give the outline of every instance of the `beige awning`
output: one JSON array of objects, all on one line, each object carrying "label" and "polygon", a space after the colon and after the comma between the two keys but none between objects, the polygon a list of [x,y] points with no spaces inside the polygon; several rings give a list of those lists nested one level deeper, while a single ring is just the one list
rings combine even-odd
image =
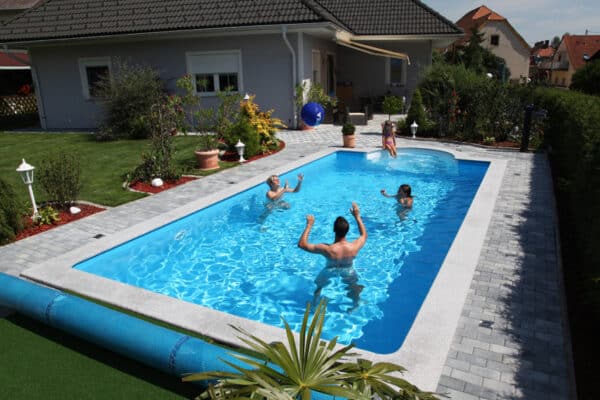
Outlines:
[{"label": "beige awning", "polygon": [[410,60],[408,54],[393,51],[353,41],[337,38],[336,42],[340,45],[351,48],[355,50],[360,51],[364,53],[377,56],[390,57],[402,59],[406,60],[410,66]]}]

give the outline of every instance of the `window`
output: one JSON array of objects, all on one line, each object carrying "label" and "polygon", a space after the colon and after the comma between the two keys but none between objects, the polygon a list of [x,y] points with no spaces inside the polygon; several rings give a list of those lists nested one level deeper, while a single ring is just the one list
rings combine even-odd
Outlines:
[{"label": "window", "polygon": [[491,35],[490,40],[491,45],[496,46],[500,45],[499,44],[499,35]]},{"label": "window", "polygon": [[96,92],[98,88],[98,84],[106,77],[110,78],[111,70],[111,64],[110,57],[99,57],[97,58],[83,58],[79,59],[80,76],[82,87],[82,94],[85,99],[92,99],[97,97]]},{"label": "window", "polygon": [[195,77],[196,83],[196,92],[204,96],[214,95],[219,91],[230,90],[234,92],[239,92],[243,90],[241,79],[241,52],[238,50],[229,50],[227,51],[191,52],[186,54],[188,73]]},{"label": "window", "polygon": [[398,87],[406,85],[406,63],[404,60],[396,58],[388,58],[386,65],[386,84],[392,86]]},{"label": "window", "polygon": [[313,50],[312,53],[312,76],[313,82],[317,83],[320,85],[322,84],[321,73],[321,55],[319,51],[317,50]]}]

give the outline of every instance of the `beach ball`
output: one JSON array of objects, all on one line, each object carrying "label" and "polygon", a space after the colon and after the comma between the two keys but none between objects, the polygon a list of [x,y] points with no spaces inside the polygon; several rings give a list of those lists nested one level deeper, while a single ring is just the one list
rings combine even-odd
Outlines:
[{"label": "beach ball", "polygon": [[320,104],[313,102],[308,102],[302,107],[301,114],[302,119],[306,125],[311,126],[316,126],[320,124],[325,116],[325,112],[323,108]]}]

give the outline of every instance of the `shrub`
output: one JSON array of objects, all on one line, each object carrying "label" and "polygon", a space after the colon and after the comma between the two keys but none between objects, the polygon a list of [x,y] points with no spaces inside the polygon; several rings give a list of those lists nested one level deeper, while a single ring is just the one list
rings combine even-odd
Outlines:
[{"label": "shrub", "polygon": [[427,123],[427,119],[422,99],[420,90],[416,89],[413,94],[410,105],[407,115],[406,119],[408,126],[414,122],[416,122],[421,128],[425,128]]},{"label": "shrub", "polygon": [[573,75],[572,82],[569,88],[593,95],[600,95],[600,61],[597,60],[592,62],[588,62],[584,67],[579,69]]},{"label": "shrub", "polygon": [[342,127],[342,134],[345,135],[353,135],[355,132],[355,125],[350,122],[346,122]]},{"label": "shrub", "polygon": [[150,136],[152,131],[148,117],[150,115],[152,106],[157,103],[159,98],[164,97],[164,88],[157,71],[148,66],[132,65],[117,61],[112,77],[105,77],[99,82],[97,95],[101,98],[105,113],[105,117],[97,137],[101,140],[111,140],[123,138],[146,138]]},{"label": "shrub", "polygon": [[77,155],[61,152],[42,161],[38,175],[38,180],[43,190],[51,202],[55,203],[60,209],[67,209],[77,198],[81,189],[80,174],[80,161]]},{"label": "shrub", "polygon": [[231,126],[230,130],[227,135],[230,147],[235,146],[238,140],[244,143],[245,147],[244,153],[245,157],[249,158],[262,153],[261,150],[260,137],[256,128],[251,123],[247,117],[241,117],[235,124]]},{"label": "shrub", "polygon": [[395,96],[385,96],[382,104],[382,108],[384,113],[388,114],[388,120],[390,120],[392,114],[397,114],[401,112],[404,106],[404,103],[401,97]]},{"label": "shrub", "polygon": [[11,185],[0,178],[0,244],[4,244],[12,241],[18,233],[23,230],[23,218],[25,214],[22,207],[19,203],[16,195]]},{"label": "shrub", "polygon": [[39,225],[50,225],[56,222],[60,221],[59,213],[55,209],[50,206],[46,206],[39,209],[38,213],[38,217],[35,222]]},{"label": "shrub", "polygon": [[247,119],[251,126],[255,128],[259,136],[260,152],[265,153],[277,148],[279,144],[279,142],[275,135],[278,129],[287,127],[280,119],[272,117],[273,110],[265,111],[260,111],[260,107],[254,101],[255,96],[253,95],[247,100],[242,101],[240,104],[240,113],[242,117]]}]

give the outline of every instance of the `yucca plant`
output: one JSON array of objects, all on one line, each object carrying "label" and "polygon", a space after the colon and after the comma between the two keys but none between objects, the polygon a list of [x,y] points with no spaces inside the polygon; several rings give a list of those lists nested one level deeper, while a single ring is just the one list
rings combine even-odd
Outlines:
[{"label": "yucca plant", "polygon": [[373,364],[369,361],[360,359],[356,363],[345,358],[357,355],[349,351],[355,346],[352,344],[336,349],[337,337],[328,342],[321,339],[327,303],[321,301],[316,308],[312,320],[309,324],[310,304],[307,306],[297,340],[287,321],[283,320],[285,326],[287,341],[287,347],[281,342],[268,343],[238,327],[232,327],[241,334],[240,339],[267,362],[239,354],[231,355],[251,367],[246,368],[224,360],[224,362],[237,372],[214,371],[191,374],[184,377],[182,381],[215,381],[198,397],[202,399],[261,399],[286,400],[295,399],[310,400],[312,392],[315,391],[341,398],[367,400],[377,394],[383,399],[436,399],[431,393],[421,391],[406,381],[390,374],[404,371],[403,367],[389,363],[379,363]]}]

